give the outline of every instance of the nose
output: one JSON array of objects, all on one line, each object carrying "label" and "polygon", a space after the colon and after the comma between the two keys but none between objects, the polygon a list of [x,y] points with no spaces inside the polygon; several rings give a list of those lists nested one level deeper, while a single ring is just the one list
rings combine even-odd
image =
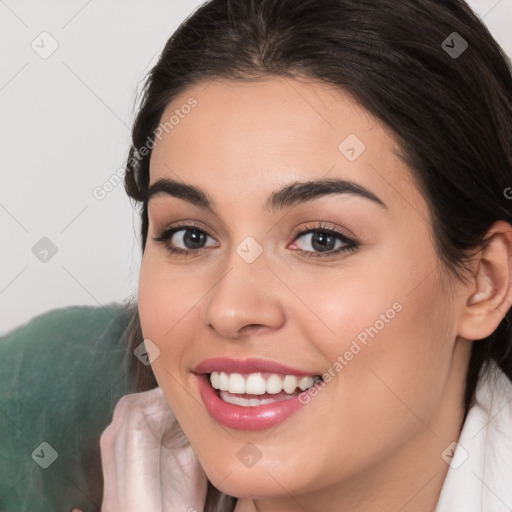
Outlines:
[{"label": "nose", "polygon": [[251,263],[247,263],[235,253],[227,269],[215,284],[203,303],[202,320],[209,328],[214,330],[220,336],[227,339],[236,339],[251,334],[278,329],[285,323],[285,313],[280,295],[277,291],[278,283],[274,275],[267,267],[263,256]]}]

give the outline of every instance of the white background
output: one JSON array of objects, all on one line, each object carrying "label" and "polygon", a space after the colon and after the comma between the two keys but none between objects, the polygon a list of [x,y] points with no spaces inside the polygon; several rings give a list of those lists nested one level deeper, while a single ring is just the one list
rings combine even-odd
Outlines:
[{"label": "white background", "polygon": [[[168,38],[178,26],[202,1],[186,0],[0,0],[0,287],[0,333],[4,333],[47,310],[70,305],[94,305],[120,302],[136,293],[140,255],[138,215],[127,198],[122,183],[99,201],[91,192],[124,166],[138,89]],[[468,3],[482,17],[501,46],[512,56],[512,0],[473,0]],[[48,237],[57,248],[56,255],[43,264],[32,252],[32,247],[43,237]],[[60,45],[50,57],[43,59],[30,47],[33,41],[48,50],[52,40],[37,38],[45,30]]]}]

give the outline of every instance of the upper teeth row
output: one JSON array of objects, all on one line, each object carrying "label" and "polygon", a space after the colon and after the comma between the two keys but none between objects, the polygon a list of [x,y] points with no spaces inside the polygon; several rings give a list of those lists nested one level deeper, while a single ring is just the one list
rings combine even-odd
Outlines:
[{"label": "upper teeth row", "polygon": [[229,373],[213,371],[210,376],[210,382],[214,388],[234,393],[261,395],[266,393],[273,394],[277,394],[283,390],[287,393],[291,394],[299,387],[303,391],[311,387],[319,378],[310,376],[300,377],[292,375],[282,376],[278,374],[272,374],[266,379],[259,373],[254,373],[245,377],[241,374],[237,373],[227,374]]}]

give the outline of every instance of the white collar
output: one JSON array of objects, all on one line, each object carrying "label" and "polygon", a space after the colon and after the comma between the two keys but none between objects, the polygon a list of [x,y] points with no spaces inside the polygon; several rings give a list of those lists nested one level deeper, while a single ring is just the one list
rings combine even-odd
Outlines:
[{"label": "white collar", "polygon": [[477,384],[474,402],[470,408],[464,424],[444,482],[435,512],[510,512],[512,508],[512,383],[501,369],[493,362],[489,372],[481,372]]}]

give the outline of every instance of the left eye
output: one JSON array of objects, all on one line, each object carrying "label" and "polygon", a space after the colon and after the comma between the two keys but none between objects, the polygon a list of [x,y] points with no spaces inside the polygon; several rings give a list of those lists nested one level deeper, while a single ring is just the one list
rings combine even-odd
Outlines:
[{"label": "left eye", "polygon": [[299,244],[295,241],[293,245],[298,245],[297,249],[308,252],[312,251],[321,252],[331,252],[341,248],[345,245],[349,245],[347,239],[341,235],[326,231],[310,231],[297,236],[296,240],[303,240]]}]

